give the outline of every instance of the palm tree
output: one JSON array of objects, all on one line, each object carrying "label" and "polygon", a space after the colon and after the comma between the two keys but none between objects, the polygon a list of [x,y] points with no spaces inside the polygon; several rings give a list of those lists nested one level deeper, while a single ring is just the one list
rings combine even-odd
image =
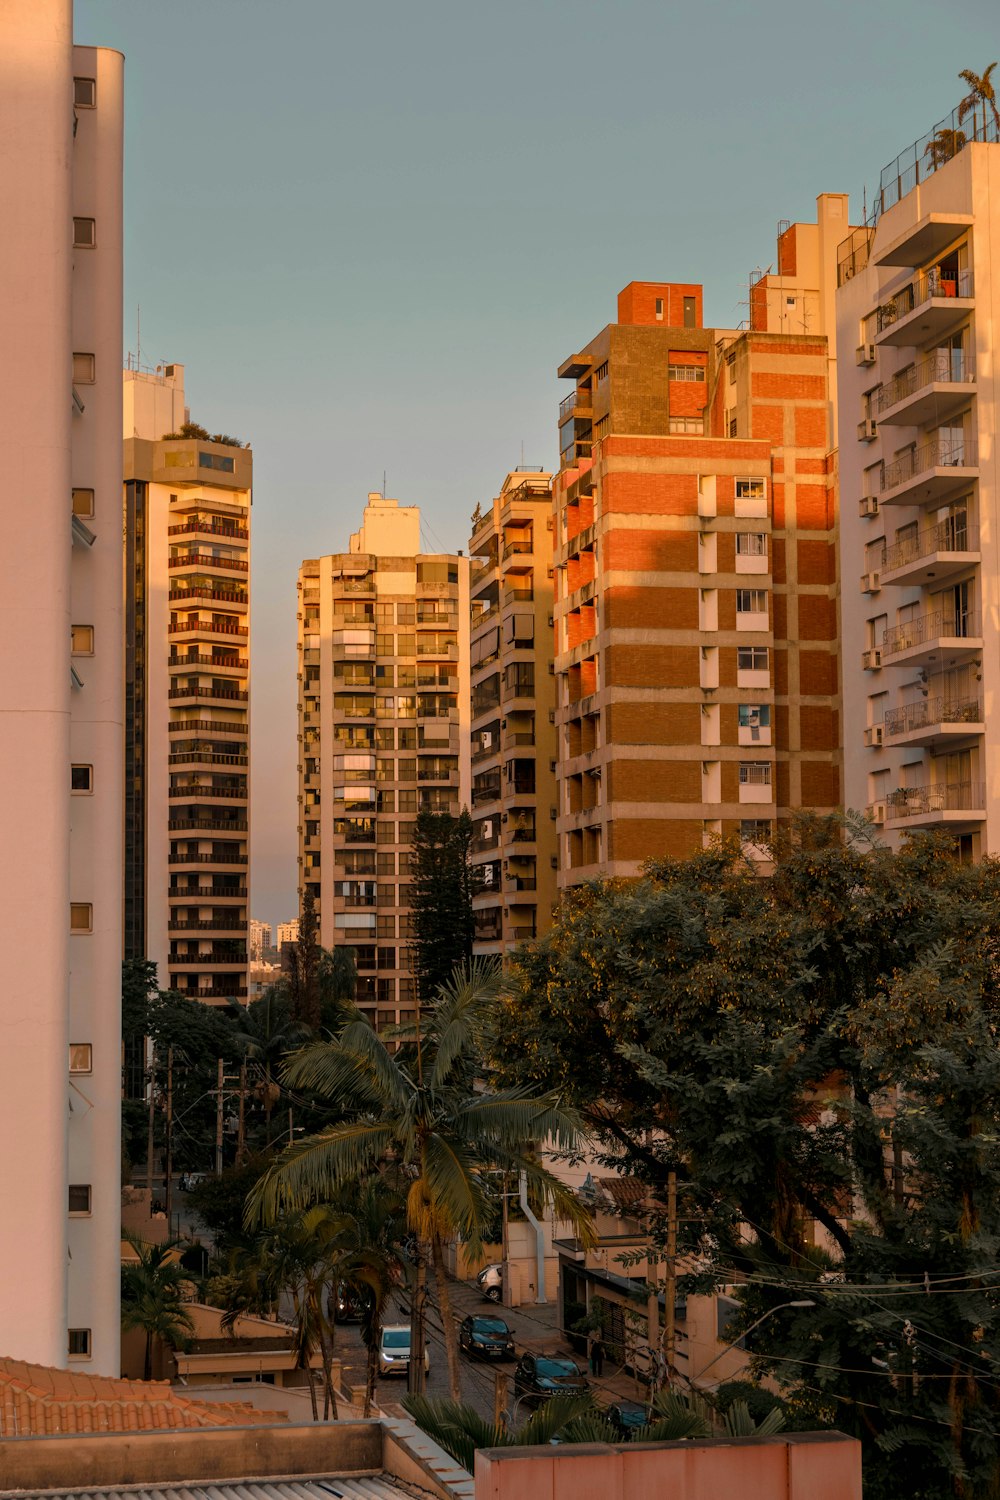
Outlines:
[{"label": "palm tree", "polygon": [[998,135],[1000,135],[1000,112],[998,112],[994,88],[991,81],[991,75],[998,62],[994,62],[989,65],[981,76],[969,69],[962,70],[958,76],[969,88],[969,93],[963,98],[958,107],[958,123],[962,123],[967,114],[971,113],[973,124],[972,140],[979,140],[978,125],[978,111],[981,104],[983,113],[983,139],[986,139],[987,109],[991,111]]},{"label": "palm tree", "polygon": [[265,1117],[266,1146],[271,1145],[271,1113],[281,1093],[275,1079],[283,1058],[304,1042],[309,1034],[308,1029],[293,1019],[289,1003],[282,985],[269,985],[260,998],[252,1003],[241,1016],[241,1029],[237,1042],[247,1060],[257,1063],[262,1077],[257,1092],[263,1105]]},{"label": "palm tree", "polygon": [[379,1348],[387,1311],[395,1288],[401,1278],[404,1260],[402,1247],[406,1236],[406,1207],[404,1198],[390,1183],[386,1174],[380,1172],[357,1186],[353,1184],[341,1193],[338,1206],[342,1207],[345,1239],[351,1250],[341,1270],[340,1280],[355,1294],[361,1305],[361,1337],[366,1349],[366,1383],[363,1415],[368,1418],[373,1404],[377,1377]]},{"label": "palm tree", "polygon": [[[526,1174],[531,1189],[577,1225],[584,1239],[592,1234],[590,1219],[571,1192],[542,1166],[530,1148],[532,1142],[551,1138],[558,1149],[572,1149],[578,1138],[578,1123],[553,1094],[532,1097],[524,1090],[477,1090],[480,1038],[499,984],[495,967],[478,960],[443,987],[414,1030],[413,1043],[392,1051],[356,1009],[334,1041],[312,1043],[287,1061],[282,1076],[292,1087],[309,1090],[342,1111],[342,1121],[287,1148],[266,1172],[248,1198],[248,1219],[271,1223],[285,1211],[328,1200],[344,1183],[363,1179],[392,1159],[410,1174],[406,1205],[409,1230],[430,1250],[453,1398],[460,1399],[458,1347],[443,1258],[444,1241],[459,1235],[476,1250],[492,1214],[487,1174],[499,1168]],[[419,1383],[423,1347],[419,1288],[413,1299],[414,1335],[411,1344],[411,1368]]]},{"label": "palm tree", "polygon": [[938,130],[925,148],[924,155],[930,157],[930,170],[935,170],[953,158],[967,142],[966,133],[955,129],[948,128]]},{"label": "palm tree", "polygon": [[175,1253],[184,1242],[174,1239],[158,1244],[148,1244],[131,1232],[126,1232],[126,1239],[139,1258],[137,1263],[123,1265],[121,1271],[121,1320],[124,1331],[139,1328],[145,1332],[144,1380],[152,1379],[152,1345],[154,1338],[174,1350],[187,1347],[194,1327],[190,1314],[181,1301],[181,1286],[188,1278]]}]

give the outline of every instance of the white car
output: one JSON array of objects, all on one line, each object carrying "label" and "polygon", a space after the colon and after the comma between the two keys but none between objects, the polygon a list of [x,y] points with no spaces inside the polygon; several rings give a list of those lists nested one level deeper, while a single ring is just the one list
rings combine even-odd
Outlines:
[{"label": "white car", "polygon": [[[397,1375],[406,1376],[411,1356],[411,1330],[409,1325],[388,1325],[383,1328],[379,1350],[379,1371],[382,1376]],[[427,1373],[430,1368],[429,1353],[425,1340],[424,1355],[424,1368]]]},{"label": "white car", "polygon": [[503,1292],[503,1264],[498,1262],[488,1264],[479,1272],[476,1279],[477,1283],[485,1298],[495,1303],[501,1303]]}]

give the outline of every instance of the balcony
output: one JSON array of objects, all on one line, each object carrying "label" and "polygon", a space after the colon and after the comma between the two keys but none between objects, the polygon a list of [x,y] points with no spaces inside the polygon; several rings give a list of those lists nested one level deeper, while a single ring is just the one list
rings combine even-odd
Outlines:
[{"label": "balcony", "polygon": [[238,656],[226,657],[221,658],[204,654],[192,654],[184,655],[175,653],[168,656],[168,667],[172,669],[183,669],[194,671],[201,667],[207,668],[214,672],[236,672],[244,676],[249,668],[247,658]]},{"label": "balcony", "polygon": [[976,529],[968,527],[964,514],[948,518],[932,527],[886,547],[883,555],[880,573],[881,585],[926,586],[981,562]]},{"label": "balcony", "polygon": [[232,754],[218,753],[209,745],[185,749],[168,754],[168,764],[173,765],[221,765],[247,767],[249,756]]},{"label": "balcony", "polygon": [[971,314],[974,307],[973,280],[971,271],[944,273],[936,269],[919,275],[875,311],[875,342],[896,347],[916,347],[934,338],[944,336]]},{"label": "balcony", "polygon": [[238,625],[235,621],[208,621],[196,620],[186,622],[178,621],[169,623],[168,632],[173,635],[193,635],[197,634],[248,637],[248,627]]},{"label": "balcony", "polygon": [[168,857],[168,864],[173,865],[205,864],[210,865],[248,865],[248,858],[247,854],[224,853],[204,853],[192,852],[183,854],[179,853],[171,853]]},{"label": "balcony", "polygon": [[236,540],[249,540],[249,528],[232,523],[199,518],[168,527],[168,536],[189,534],[224,537]]},{"label": "balcony", "polygon": [[181,798],[189,800],[234,800],[247,801],[249,796],[248,788],[220,787],[196,783],[179,783],[171,786],[168,794],[170,799]]},{"label": "balcony", "polygon": [[241,722],[235,722],[195,719],[193,720],[172,720],[167,724],[168,733],[174,734],[182,732],[204,734],[208,733],[238,735],[245,738],[248,731],[248,726],[245,720]]},{"label": "balcony", "polygon": [[172,902],[189,905],[195,903],[216,905],[222,902],[232,902],[245,903],[248,893],[246,885],[218,888],[208,886],[188,885],[179,886],[175,885],[168,889],[168,899]]},{"label": "balcony", "polygon": [[168,698],[172,700],[179,699],[183,700],[202,699],[248,703],[250,692],[229,687],[222,688],[210,687],[196,687],[176,686],[168,689]]},{"label": "balcony", "polygon": [[978,456],[971,440],[947,440],[935,437],[930,441],[911,449],[892,462],[885,464],[881,475],[880,500],[881,505],[898,504],[916,506],[941,502],[957,491],[968,487],[978,476]]},{"label": "balcony", "polygon": [[536,737],[533,731],[519,731],[505,734],[502,745],[505,750],[523,746],[530,747],[536,745]]},{"label": "balcony", "polygon": [[224,914],[212,919],[200,919],[172,920],[168,921],[168,930],[181,932],[186,931],[246,931],[247,927],[246,921],[231,914]]},{"label": "balcony", "polygon": [[204,818],[200,819],[180,818],[169,818],[167,825],[169,830],[174,831],[200,832],[209,835],[242,835],[248,831],[248,823],[246,819]]},{"label": "balcony", "polygon": [[533,554],[533,540],[529,537],[525,539],[512,540],[503,547],[502,558],[504,562],[514,555],[529,556]]},{"label": "balcony", "polygon": [[250,570],[247,559],[216,557],[210,554],[191,553],[168,557],[168,569],[191,568],[201,568],[246,573]]},{"label": "balcony", "polygon": [[245,591],[231,590],[196,585],[187,589],[171,589],[167,595],[172,606],[180,606],[190,601],[207,600],[221,603],[246,610],[249,603],[248,596]]},{"label": "balcony", "polygon": [[939,349],[899,373],[879,389],[877,399],[877,414],[879,425],[896,424],[907,426],[919,426],[932,421],[936,423],[946,420],[968,404],[975,391],[975,361],[957,350]]},{"label": "balcony", "polygon": [[986,818],[986,794],[984,785],[970,782],[942,783],[914,788],[900,788],[888,794],[886,801],[886,823],[900,828],[916,828],[948,825],[962,827],[984,822]]},{"label": "balcony", "polygon": [[883,724],[883,744],[927,746],[942,752],[954,747],[956,743],[985,733],[982,702],[977,697],[959,700],[928,698],[885,713]]},{"label": "balcony", "polygon": [[513,825],[509,832],[509,841],[513,843],[535,843],[537,837],[535,823]]},{"label": "balcony", "polygon": [[885,632],[881,649],[881,665],[931,668],[939,670],[981,658],[983,650],[979,612],[936,611],[913,619]]}]

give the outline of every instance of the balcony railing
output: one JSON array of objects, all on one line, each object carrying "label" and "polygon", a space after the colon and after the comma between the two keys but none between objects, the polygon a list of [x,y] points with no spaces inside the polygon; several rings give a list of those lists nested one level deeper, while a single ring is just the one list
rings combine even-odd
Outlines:
[{"label": "balcony railing", "polygon": [[499,781],[472,787],[472,801],[474,806],[499,799],[501,795],[501,789]]},{"label": "balcony railing", "polygon": [[951,275],[944,274],[937,267],[929,271],[920,273],[894,296],[876,310],[876,333],[881,333],[925,303],[935,298],[971,298],[973,294],[973,274],[969,270],[956,272]]},{"label": "balcony railing", "polygon": [[196,863],[203,864],[248,865],[248,856],[244,854],[233,854],[199,853],[177,854],[171,853],[168,857],[168,864],[187,864]]},{"label": "balcony railing", "polygon": [[880,487],[882,494],[890,491],[930,469],[938,467],[959,467],[974,466],[976,461],[973,445],[963,439],[948,441],[941,439],[934,439],[908,451],[900,457],[884,466]]},{"label": "balcony railing", "polygon": [[185,655],[173,654],[168,657],[168,667],[195,668],[203,666],[216,670],[237,670],[245,672],[248,666],[247,658],[243,657],[220,658],[204,654],[191,654]]},{"label": "balcony railing", "polygon": [[168,689],[168,698],[175,699],[195,698],[249,702],[249,691],[227,688],[199,688],[177,686]]},{"label": "balcony railing", "polygon": [[945,611],[936,611],[917,617],[885,631],[882,644],[883,657],[900,653],[941,638],[951,639],[978,638],[980,634],[980,619],[978,611],[963,612]]},{"label": "balcony railing", "polygon": [[217,753],[209,748],[199,750],[178,751],[168,755],[168,763],[172,765],[197,763],[242,766],[248,766],[248,756]]},{"label": "balcony railing", "polygon": [[575,389],[560,402],[558,415],[560,422],[576,408],[578,397],[578,393]]},{"label": "balcony railing", "polygon": [[177,920],[168,921],[168,931],[236,930],[244,932],[247,928],[247,922],[243,919],[227,914],[215,919]]},{"label": "balcony railing", "polygon": [[249,795],[248,788],[215,787],[196,783],[183,784],[171,786],[168,794],[170,798],[198,798],[242,800],[246,801]]},{"label": "balcony railing", "polygon": [[535,825],[515,826],[510,832],[510,838],[512,842],[522,842],[531,843],[536,842],[537,835]]},{"label": "balcony railing", "polygon": [[169,590],[168,597],[171,604],[180,605],[188,601],[204,599],[244,607],[248,605],[248,595],[244,592],[203,587],[195,587],[185,590]]},{"label": "balcony railing", "polygon": [[167,728],[169,733],[185,732],[235,734],[247,735],[248,726],[246,722],[241,723],[221,721],[199,720],[177,720],[168,722]]},{"label": "balcony railing", "polygon": [[944,812],[983,811],[986,805],[985,788],[982,784],[968,782],[956,783],[943,783],[913,788],[901,788],[889,793],[886,799],[886,821],[890,822]]},{"label": "balcony railing", "polygon": [[963,148],[974,141],[996,142],[1000,136],[1000,126],[984,107],[972,112],[962,112],[957,108],[911,145],[882,170],[879,189],[869,219],[870,224],[876,223],[880,215],[948,162]]},{"label": "balcony railing", "polygon": [[508,543],[504,546],[502,557],[505,560],[514,555],[531,555],[533,552],[533,543],[531,539],[525,540],[515,540]]},{"label": "balcony railing", "polygon": [[880,388],[877,397],[877,408],[879,415],[911,396],[926,386],[935,383],[970,384],[975,382],[975,360],[957,350],[939,349],[898,374]]},{"label": "balcony railing", "polygon": [[242,819],[204,818],[200,819],[180,818],[170,818],[167,825],[170,831],[180,831],[201,832],[214,835],[242,835],[248,831],[248,820]]},{"label": "balcony railing", "polygon": [[249,540],[249,528],[231,524],[210,522],[197,520],[168,527],[168,535],[195,534],[213,535],[240,540]]},{"label": "balcony railing", "polygon": [[169,634],[183,634],[202,633],[228,635],[234,635],[244,637],[248,636],[248,628],[228,621],[218,622],[197,620],[192,622],[175,622],[168,625]]},{"label": "balcony railing", "polygon": [[968,526],[966,514],[950,517],[933,526],[886,547],[882,554],[881,569],[886,572],[892,572],[933,554],[954,552],[963,553],[978,550],[978,537],[975,529]]},{"label": "balcony railing", "polygon": [[932,725],[945,724],[980,723],[983,718],[983,706],[978,697],[959,700],[948,700],[940,698],[924,699],[893,710],[887,710],[884,716],[883,728],[885,739],[916,732]]},{"label": "balcony railing", "polygon": [[171,885],[168,890],[168,899],[175,901],[182,901],[189,903],[196,901],[200,904],[209,904],[224,900],[245,900],[248,894],[247,887],[243,885],[222,888],[194,885]]},{"label": "balcony railing", "polygon": [[249,565],[246,559],[238,559],[215,557],[206,554],[195,553],[168,558],[168,568],[172,569],[184,567],[204,567],[243,572],[248,572]]}]

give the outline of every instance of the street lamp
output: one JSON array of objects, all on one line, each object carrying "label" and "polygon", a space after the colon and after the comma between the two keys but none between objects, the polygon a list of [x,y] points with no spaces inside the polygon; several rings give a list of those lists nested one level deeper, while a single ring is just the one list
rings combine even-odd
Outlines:
[{"label": "street lamp", "polygon": [[814,1299],[797,1299],[780,1304],[767,1311],[739,1335],[739,1339],[723,1347],[696,1376],[689,1378],[692,1385],[700,1380],[711,1366],[727,1352],[736,1347],[737,1343],[758,1327],[771,1316],[777,1312],[789,1308],[804,1308],[813,1307],[817,1305]]}]

